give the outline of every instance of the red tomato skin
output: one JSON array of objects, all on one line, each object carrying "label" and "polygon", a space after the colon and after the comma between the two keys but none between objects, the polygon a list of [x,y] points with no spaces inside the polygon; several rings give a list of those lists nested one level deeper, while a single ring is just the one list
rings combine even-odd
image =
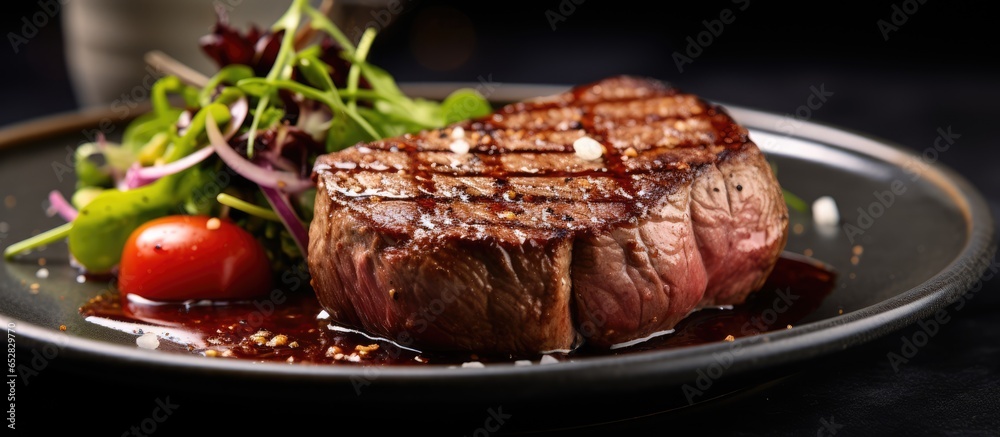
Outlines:
[{"label": "red tomato skin", "polygon": [[130,234],[123,251],[118,274],[118,287],[124,297],[133,294],[152,301],[169,302],[195,300],[244,300],[267,294],[270,290],[273,280],[269,261],[260,243],[248,232],[231,222],[206,216],[173,215],[146,222]]}]

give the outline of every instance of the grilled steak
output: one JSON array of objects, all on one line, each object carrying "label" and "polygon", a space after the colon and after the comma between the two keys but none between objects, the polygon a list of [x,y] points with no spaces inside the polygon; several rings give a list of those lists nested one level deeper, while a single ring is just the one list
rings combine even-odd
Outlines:
[{"label": "grilled steak", "polygon": [[[764,282],[786,242],[788,214],[779,185],[759,148],[722,108],[652,80],[621,75],[580,87],[559,95],[508,105],[486,117],[443,128],[364,144],[317,158],[313,175],[319,188],[311,227],[308,262],[316,295],[334,322],[418,348],[516,354],[572,349],[583,341],[604,348],[667,331],[688,314],[700,307],[740,303]],[[573,146],[584,135],[599,142],[605,150],[599,159],[587,160]],[[460,139],[472,147],[465,154]]]}]

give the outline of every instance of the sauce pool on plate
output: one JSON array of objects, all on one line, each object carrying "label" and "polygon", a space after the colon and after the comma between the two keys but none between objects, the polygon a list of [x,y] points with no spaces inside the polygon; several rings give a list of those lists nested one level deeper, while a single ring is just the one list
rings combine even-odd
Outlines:
[{"label": "sauce pool on plate", "polygon": [[[287,295],[281,303],[265,300],[223,304],[204,302],[180,304],[124,299],[115,291],[96,297],[79,309],[87,321],[147,337],[156,335],[155,348],[168,352],[264,362],[282,362],[327,365],[409,365],[438,364],[459,365],[470,362],[495,363],[539,359],[543,356],[482,356],[466,352],[422,352],[410,346],[368,336],[362,333],[332,325],[313,294],[306,290]],[[701,309],[681,321],[673,331],[635,344],[609,349],[590,348],[585,344],[570,352],[549,354],[558,360],[570,360],[577,357],[608,355],[674,348],[724,341],[789,328],[815,311],[833,288],[837,275],[825,265],[809,258],[786,254],[780,258],[764,286],[739,306]]]}]

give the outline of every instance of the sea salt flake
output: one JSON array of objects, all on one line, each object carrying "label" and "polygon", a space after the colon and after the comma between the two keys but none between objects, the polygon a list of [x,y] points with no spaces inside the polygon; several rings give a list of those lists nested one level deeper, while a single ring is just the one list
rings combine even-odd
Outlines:
[{"label": "sea salt flake", "polygon": [[461,155],[467,154],[470,150],[470,146],[468,142],[463,139],[459,139],[454,141],[449,145],[449,149],[454,153]]},{"label": "sea salt flake", "polygon": [[833,227],[838,226],[840,219],[839,211],[835,201],[831,196],[824,196],[815,200],[812,205],[813,220],[818,226]]},{"label": "sea salt flake", "polygon": [[586,160],[595,160],[599,159],[603,156],[604,150],[603,146],[594,139],[587,136],[584,136],[574,141],[573,145],[576,155],[580,158]]},{"label": "sea salt flake", "polygon": [[159,340],[157,334],[153,333],[146,333],[136,338],[136,342],[137,346],[144,349],[148,349],[153,350],[158,348],[159,344]]}]

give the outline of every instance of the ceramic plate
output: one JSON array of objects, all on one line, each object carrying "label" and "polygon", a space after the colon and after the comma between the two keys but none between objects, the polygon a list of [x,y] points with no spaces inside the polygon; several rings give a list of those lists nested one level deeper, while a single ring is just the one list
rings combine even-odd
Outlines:
[{"label": "ceramic plate", "polygon": [[[776,165],[781,185],[808,202],[829,195],[838,206],[841,224],[832,228],[817,227],[809,213],[793,211],[787,253],[808,255],[831,266],[838,276],[833,290],[811,312],[788,329],[753,336],[686,347],[589,357],[545,365],[518,366],[498,364],[475,369],[432,365],[372,367],[344,365],[313,366],[220,359],[137,348],[136,336],[83,321],[77,308],[104,290],[106,283],[77,283],[77,273],[67,265],[67,249],[62,242],[0,267],[0,323],[16,326],[20,346],[59,349],[60,365],[91,376],[109,375],[139,384],[225,388],[252,396],[282,396],[319,405],[408,405],[411,412],[418,405],[459,404],[486,412],[492,406],[542,405],[555,401],[579,404],[577,422],[589,422],[686,406],[780,378],[789,365],[828,356],[900,329],[956,299],[981,275],[993,255],[993,224],[984,200],[962,177],[909,151],[866,136],[808,122],[793,123],[778,115],[728,106],[735,119],[751,129],[751,137]],[[61,224],[61,219],[47,215],[45,199],[50,190],[72,191],[74,176],[66,171],[73,148],[96,130],[121,123],[114,112],[98,111],[60,115],[0,130],[0,244],[2,248],[36,232]],[[505,84],[490,96],[499,103],[565,90],[558,86]],[[463,84],[409,84],[406,92],[436,99]],[[45,257],[48,277],[38,278],[38,257]],[[544,416],[535,410],[522,407],[522,415]]]}]

